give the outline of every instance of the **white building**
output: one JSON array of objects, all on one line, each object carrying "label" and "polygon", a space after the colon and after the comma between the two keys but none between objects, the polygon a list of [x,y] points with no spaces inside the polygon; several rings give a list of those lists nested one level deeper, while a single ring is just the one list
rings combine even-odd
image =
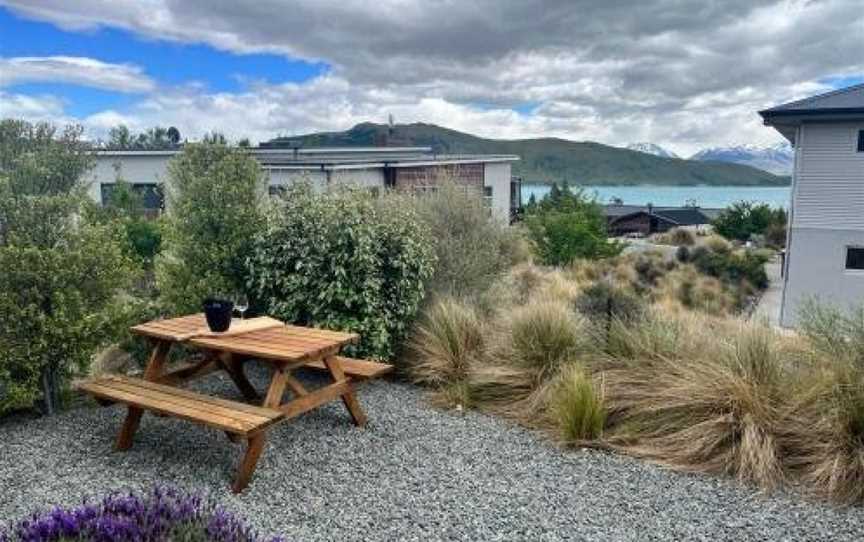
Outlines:
[{"label": "white building", "polygon": [[775,128],[794,145],[796,150],[793,177],[787,252],[784,269],[784,290],[780,324],[794,327],[802,302],[813,299],[846,307],[864,302],[864,84],[851,87],[761,111],[765,124]]},{"label": "white building", "polygon": [[[477,188],[477,193],[482,194],[496,217],[507,221],[520,202],[518,184],[511,185],[511,163],[519,159],[512,155],[436,155],[427,147],[358,147],[332,148],[255,148],[248,150],[260,163],[268,178],[271,193],[300,179],[308,180],[321,189],[335,184],[351,184],[374,189],[394,188],[400,190],[427,191],[446,178],[458,184]],[[159,151],[102,151],[97,153],[95,168],[89,173],[91,198],[102,203],[117,179],[122,178],[144,194],[147,206],[156,209],[163,205],[158,186],[166,182],[168,162],[179,150]]]}]

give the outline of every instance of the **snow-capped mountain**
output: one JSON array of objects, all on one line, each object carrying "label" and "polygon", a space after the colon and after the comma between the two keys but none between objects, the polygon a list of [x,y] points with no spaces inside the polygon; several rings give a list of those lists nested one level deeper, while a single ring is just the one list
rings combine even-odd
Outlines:
[{"label": "snow-capped mountain", "polygon": [[633,143],[626,146],[627,149],[666,158],[679,158],[679,156],[673,152],[653,143],[643,142]]},{"label": "snow-capped mountain", "polygon": [[790,175],[793,169],[794,155],[794,150],[788,142],[783,142],[769,147],[761,147],[753,145],[745,145],[704,149],[691,156],[690,160],[733,162],[758,168],[777,175]]}]

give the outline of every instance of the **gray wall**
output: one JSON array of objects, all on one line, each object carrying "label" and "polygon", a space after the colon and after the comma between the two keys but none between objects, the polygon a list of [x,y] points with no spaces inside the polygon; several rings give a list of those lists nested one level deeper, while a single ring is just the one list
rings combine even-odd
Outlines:
[{"label": "gray wall", "polygon": [[858,130],[864,129],[864,123],[840,123],[836,124],[805,124],[798,128],[790,231],[781,322],[784,326],[795,326],[802,301],[813,298],[843,306],[864,302],[864,271],[845,270],[846,250],[847,246],[864,246],[864,154],[856,151]]}]

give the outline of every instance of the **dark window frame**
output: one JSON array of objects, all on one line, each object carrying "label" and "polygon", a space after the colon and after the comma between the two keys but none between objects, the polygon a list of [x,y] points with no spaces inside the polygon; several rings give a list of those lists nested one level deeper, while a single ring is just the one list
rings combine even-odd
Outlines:
[{"label": "dark window frame", "polygon": [[860,129],[862,130],[858,130],[857,147],[857,152],[864,152],[864,129]]},{"label": "dark window frame", "polygon": [[[164,207],[164,203],[165,199],[163,190],[160,183],[151,182],[145,183],[130,183],[133,191],[143,196],[144,212],[161,212]],[[111,191],[118,184],[115,182],[104,182],[100,184],[100,191],[101,205],[107,206]]]},{"label": "dark window frame", "polygon": [[851,245],[846,247],[845,270],[850,271],[864,271],[864,246],[857,246]]}]

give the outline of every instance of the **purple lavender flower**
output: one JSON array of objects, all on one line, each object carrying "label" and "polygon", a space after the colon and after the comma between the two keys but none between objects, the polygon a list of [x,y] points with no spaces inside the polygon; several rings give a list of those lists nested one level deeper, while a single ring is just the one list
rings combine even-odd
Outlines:
[{"label": "purple lavender flower", "polygon": [[[173,488],[156,487],[146,494],[126,493],[113,493],[97,501],[86,500],[79,506],[68,509],[57,507],[43,513],[35,513],[13,525],[10,533],[0,524],[0,542],[47,542],[72,539],[97,542],[152,542],[177,539],[219,542],[257,542],[261,539],[250,527],[210,499],[205,499],[198,495],[185,493]],[[273,542],[283,539],[274,537]]]}]

